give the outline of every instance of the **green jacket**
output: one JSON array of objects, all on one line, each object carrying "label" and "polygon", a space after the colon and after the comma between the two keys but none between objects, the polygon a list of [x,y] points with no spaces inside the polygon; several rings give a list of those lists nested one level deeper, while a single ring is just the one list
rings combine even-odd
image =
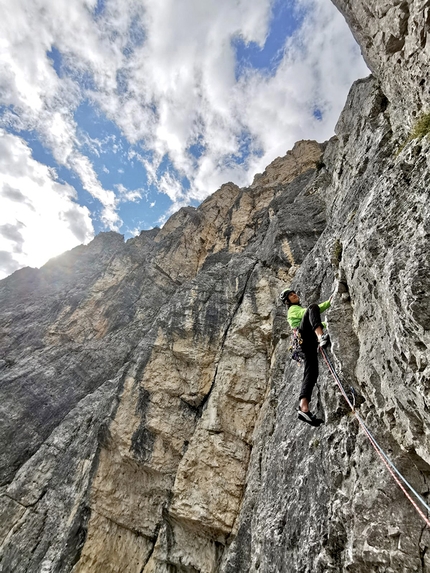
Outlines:
[{"label": "green jacket", "polygon": [[[295,328],[299,327],[302,319],[307,309],[295,304],[290,306],[288,312],[287,319],[291,327],[291,328]],[[327,310],[331,305],[330,301],[328,300],[318,305],[320,309],[321,313]],[[322,323],[324,328],[326,327],[326,323]]]}]

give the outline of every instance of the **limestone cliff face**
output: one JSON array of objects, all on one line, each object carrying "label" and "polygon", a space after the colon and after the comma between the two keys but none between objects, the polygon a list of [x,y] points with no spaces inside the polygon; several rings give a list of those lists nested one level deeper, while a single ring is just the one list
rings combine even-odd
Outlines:
[{"label": "limestone cliff face", "polygon": [[354,35],[361,47],[363,55],[369,67],[378,79],[392,107],[391,120],[397,131],[407,132],[414,120],[420,113],[429,111],[430,88],[428,78],[428,63],[430,55],[430,3],[426,0],[378,0],[371,2],[364,0],[332,0],[335,5],[344,15]]},{"label": "limestone cliff face", "polygon": [[[340,291],[327,315],[332,338],[334,362],[347,387],[351,384],[365,400],[359,411],[402,472],[427,500],[429,491],[429,275],[429,217],[428,192],[423,182],[428,178],[430,141],[413,141],[398,155],[386,101],[375,78],[355,83],[337,127],[337,138],[330,142],[323,159],[326,166],[318,179],[327,201],[327,225],[318,242],[298,271],[293,282],[308,302],[327,298],[334,274],[342,281]],[[223,560],[223,571],[342,571],[367,572],[430,571],[428,530],[393,481],[351,416],[330,376],[322,370],[315,407],[327,422],[317,433],[296,425],[294,397],[300,384],[301,370],[285,361],[280,351],[279,374],[273,378],[270,397],[264,402],[255,435],[238,532]],[[287,343],[281,340],[277,346],[286,352]]]},{"label": "limestone cliff face", "polygon": [[283,159],[276,160],[280,172],[269,168],[264,184],[242,189],[228,183],[196,209],[182,209],[160,230],[145,232],[124,244],[122,237],[113,233],[101,234],[89,246],[77,248],[38,270],[23,269],[1,283],[3,359],[0,372],[2,383],[2,509],[4,570],[95,571],[157,571],[174,564],[207,571],[216,569],[236,522],[242,500],[256,420],[270,384],[274,303],[285,278],[289,281],[325,227],[324,202],[312,192],[316,161],[320,161],[323,147],[314,142],[301,142]]},{"label": "limestone cliff face", "polygon": [[[1,440],[0,570],[6,572],[266,573],[317,572],[392,573],[430,571],[430,534],[370,447],[322,363],[312,406],[327,422],[317,431],[297,421],[295,411],[302,372],[289,358],[289,330],[277,294],[288,285],[299,290],[305,303],[328,299],[337,278],[341,286],[327,317],[333,344],[331,356],[341,377],[362,396],[360,413],[388,454],[411,483],[428,500],[430,481],[430,275],[429,271],[430,219],[427,184],[430,170],[430,139],[412,140],[399,152],[405,133],[398,110],[425,108],[426,99],[409,78],[418,73],[428,82],[426,51],[411,48],[419,34],[413,22],[422,22],[428,8],[420,2],[395,3],[394,10],[380,2],[368,5],[338,1],[357,37],[376,76],[355,82],[336,128],[336,136],[325,145],[301,141],[283,158],[278,158],[246,189],[227,183],[198,208],[181,209],[161,230],[155,229],[125,243],[120,235],[107,233],[36,270],[24,269],[1,282],[0,432]],[[395,79],[389,59],[364,39],[389,43],[387,31],[396,26],[393,14],[403,13],[408,5],[408,30],[397,32],[410,48],[396,51],[403,66]],[[414,58],[426,61],[419,70]]]}]

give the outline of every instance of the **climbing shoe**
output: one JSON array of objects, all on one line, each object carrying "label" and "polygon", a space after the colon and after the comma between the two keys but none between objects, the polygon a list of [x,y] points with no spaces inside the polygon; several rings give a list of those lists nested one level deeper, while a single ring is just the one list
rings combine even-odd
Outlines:
[{"label": "climbing shoe", "polygon": [[325,422],[321,419],[317,418],[314,414],[309,411],[307,412],[302,412],[299,408],[298,413],[298,419],[309,424],[314,427],[317,427],[321,425],[321,424]]},{"label": "climbing shoe", "polygon": [[325,333],[318,337],[319,347],[321,348],[329,345],[330,343],[330,338],[328,333]]}]

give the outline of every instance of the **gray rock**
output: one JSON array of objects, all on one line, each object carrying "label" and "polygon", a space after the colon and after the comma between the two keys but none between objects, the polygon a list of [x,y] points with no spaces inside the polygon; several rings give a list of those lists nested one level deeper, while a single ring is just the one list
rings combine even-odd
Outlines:
[{"label": "gray rock", "polygon": [[[309,302],[327,298],[337,275],[344,291],[327,314],[333,344],[331,357],[347,389],[352,386],[360,397],[359,412],[396,465],[426,500],[430,475],[428,426],[429,420],[427,379],[428,375],[429,331],[426,321],[426,278],[430,276],[428,259],[429,235],[424,231],[429,219],[426,185],[430,144],[427,140],[413,144],[398,155],[377,82],[373,78],[355,83],[338,125],[338,138],[330,142],[323,160],[332,176],[329,185],[319,191],[327,199],[328,225],[317,244],[303,262],[292,283]],[[320,429],[302,428],[295,418],[295,396],[300,385],[300,370],[287,360],[283,374],[279,368],[253,448],[237,536],[224,556],[221,571],[359,571],[428,571],[427,541],[420,542],[424,525],[366,439],[323,364],[314,408],[327,422]],[[331,250],[340,243],[336,265]],[[405,171],[408,191],[405,200]]]},{"label": "gray rock", "polygon": [[332,0],[333,4],[343,13],[350,28],[360,46],[367,65],[380,82],[383,92],[386,96],[385,105],[397,132],[407,134],[415,121],[422,112],[429,112],[429,70],[428,65],[430,45],[429,40],[430,25],[429,14],[430,7],[426,1],[418,0],[408,0],[392,2],[385,0],[376,0],[371,3],[361,0]]},{"label": "gray rock", "polygon": [[164,225],[125,243],[120,235],[108,232],[37,269],[22,269],[0,283],[0,333],[4,355],[0,364],[1,571],[7,572],[139,572],[264,573],[317,572],[392,573],[430,570],[428,528],[393,480],[366,437],[322,360],[312,407],[326,422],[317,430],[297,421],[296,406],[302,371],[289,357],[289,327],[277,294],[290,284],[307,304],[326,300],[336,287],[337,293],[326,317],[333,344],[328,354],[358,413],[407,480],[428,500],[430,489],[430,326],[429,211],[428,192],[430,145],[428,137],[399,146],[413,118],[428,101],[419,79],[428,73],[427,6],[417,1],[369,5],[338,1],[375,75],[354,84],[336,128],[336,136],[324,145],[301,141],[284,158],[278,158],[246,189],[227,182],[198,208],[183,208]]}]

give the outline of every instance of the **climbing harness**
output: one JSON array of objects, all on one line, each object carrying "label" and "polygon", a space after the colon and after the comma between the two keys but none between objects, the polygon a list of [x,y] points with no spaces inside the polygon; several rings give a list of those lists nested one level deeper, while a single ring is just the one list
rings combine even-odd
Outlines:
[{"label": "climbing harness", "polygon": [[303,341],[299,328],[292,328],[291,343],[289,349],[291,353],[291,358],[300,364],[304,363],[305,355],[302,349],[302,345]]},{"label": "climbing harness", "polygon": [[406,486],[410,491],[422,505],[430,514],[430,507],[415,490],[398,470],[393,463],[387,456],[355,409],[355,397],[353,391],[353,404],[350,400],[324,348],[319,348],[331,374],[345,399],[366,435],[376,451],[381,458],[384,464],[400,488],[429,528],[430,528],[430,521],[406,489]]}]

